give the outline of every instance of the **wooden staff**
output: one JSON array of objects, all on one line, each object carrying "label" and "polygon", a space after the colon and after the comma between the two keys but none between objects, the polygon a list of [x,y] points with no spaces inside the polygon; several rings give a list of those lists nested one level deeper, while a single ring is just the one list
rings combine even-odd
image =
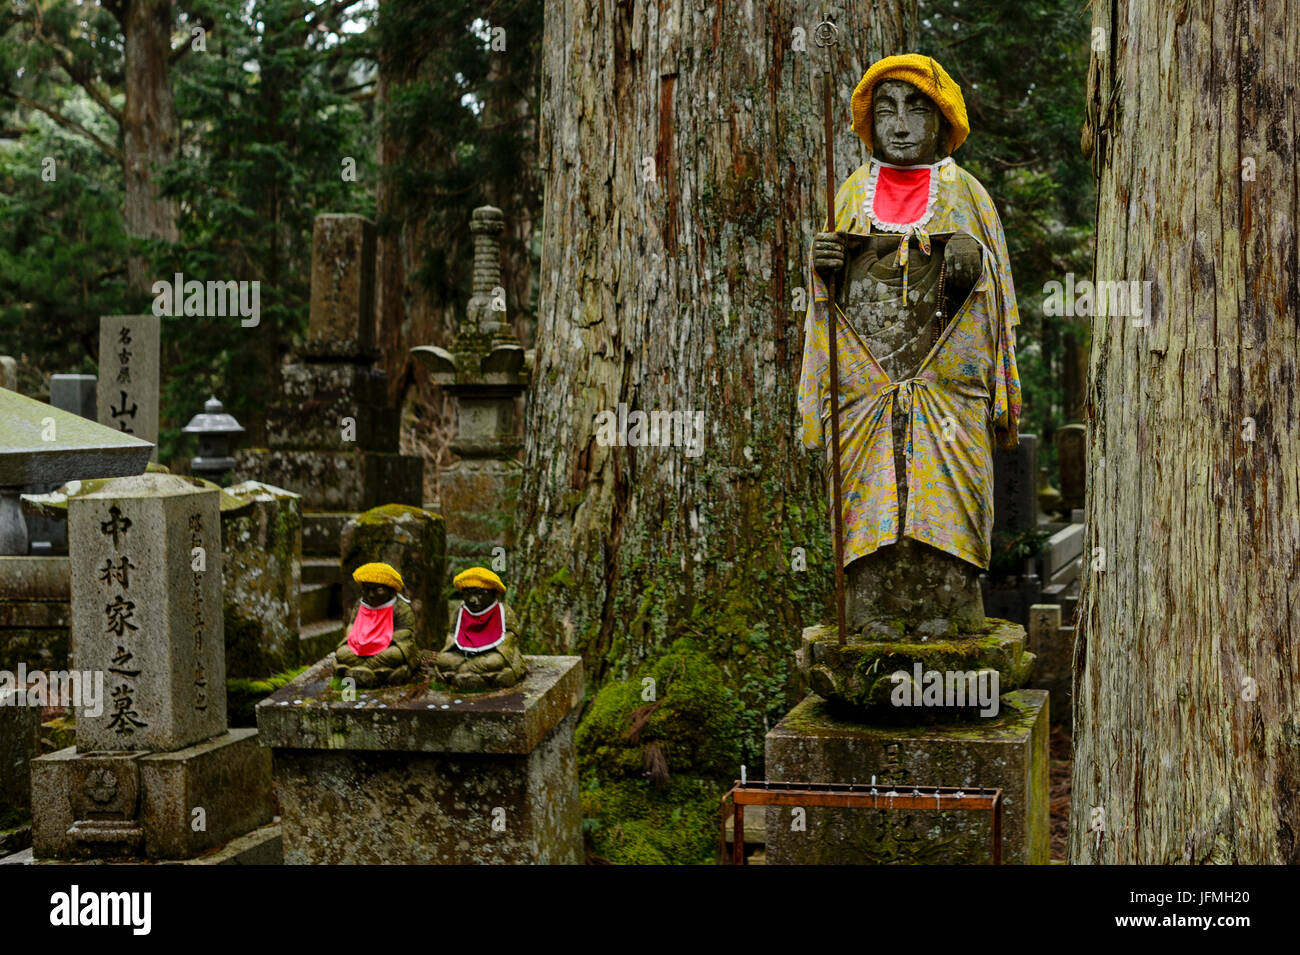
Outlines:
[{"label": "wooden staff", "polygon": [[[842,478],[840,449],[838,340],[836,309],[836,274],[827,275],[827,320],[829,336],[829,355],[832,450],[832,482],[836,605],[838,642],[842,647],[846,642],[846,618],[843,555],[844,543]],[[838,39],[838,29],[830,17],[816,26],[815,41],[827,51],[823,72],[824,132],[826,176],[827,232],[835,232],[835,179],[833,145],[834,139],[832,120],[833,106],[832,51]]]}]

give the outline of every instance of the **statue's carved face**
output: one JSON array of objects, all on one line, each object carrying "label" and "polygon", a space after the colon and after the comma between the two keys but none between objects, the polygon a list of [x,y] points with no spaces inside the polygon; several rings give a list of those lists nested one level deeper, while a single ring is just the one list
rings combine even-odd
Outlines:
[{"label": "statue's carved face", "polygon": [[361,595],[363,602],[372,607],[378,607],[392,600],[396,595],[396,591],[392,588],[385,585],[364,582],[361,586]]},{"label": "statue's carved face", "polygon": [[480,613],[496,600],[499,592],[490,588],[467,587],[460,590],[462,602],[473,613]]},{"label": "statue's carved face", "polygon": [[895,165],[920,165],[934,163],[940,156],[941,145],[947,145],[948,125],[936,104],[914,85],[900,80],[884,80],[875,87],[872,98],[874,155],[879,159]]}]

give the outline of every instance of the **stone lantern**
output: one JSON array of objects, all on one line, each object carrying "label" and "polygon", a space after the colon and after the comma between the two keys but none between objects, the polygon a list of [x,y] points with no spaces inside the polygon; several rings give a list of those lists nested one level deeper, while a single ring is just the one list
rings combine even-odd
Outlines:
[{"label": "stone lantern", "polygon": [[231,454],[233,441],[246,431],[230,414],[224,412],[223,404],[213,395],[205,404],[203,413],[195,415],[182,431],[187,434],[196,434],[199,438],[199,454],[190,461],[191,474],[219,484],[235,463]]}]

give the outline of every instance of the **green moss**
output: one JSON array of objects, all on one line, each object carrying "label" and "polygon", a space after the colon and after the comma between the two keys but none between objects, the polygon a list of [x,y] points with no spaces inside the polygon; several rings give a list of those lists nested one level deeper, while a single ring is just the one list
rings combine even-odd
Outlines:
[{"label": "green moss", "polygon": [[75,745],[75,719],[72,715],[52,719],[42,724],[40,732],[42,749],[47,752],[57,751]]},{"label": "green moss", "polygon": [[[390,504],[373,508],[358,515],[356,519],[358,525],[367,525],[382,524],[407,517],[414,516],[418,519],[431,518],[435,516],[420,508],[406,505]],[[441,516],[437,519],[441,522]]]},{"label": "green moss", "polygon": [[227,680],[227,704],[229,725],[234,728],[256,727],[255,708],[259,702],[306,670],[309,665],[304,665],[294,669],[275,674],[265,679],[232,678]]},{"label": "green moss", "polygon": [[670,774],[682,773],[723,778],[736,774],[741,758],[741,730],[738,695],[727,685],[719,668],[688,639],[676,640],[652,665],[641,668],[627,681],[608,684],[598,692],[578,727],[576,740],[582,770],[594,772],[603,779],[638,778],[644,769],[647,747],[656,743],[666,760]]},{"label": "green moss", "polygon": [[633,865],[708,864],[715,861],[718,843],[720,798],[725,790],[721,784],[711,780],[682,776],[660,789],[643,780],[623,780],[601,784],[589,779],[582,795],[584,822],[592,853],[613,863]]}]

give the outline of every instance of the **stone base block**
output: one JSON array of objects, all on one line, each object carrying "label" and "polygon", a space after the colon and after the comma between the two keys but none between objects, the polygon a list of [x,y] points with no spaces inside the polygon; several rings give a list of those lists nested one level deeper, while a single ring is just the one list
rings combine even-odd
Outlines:
[{"label": "stone base block", "polygon": [[[326,449],[345,452],[356,450],[396,453],[399,443],[399,412],[387,407],[387,378],[383,371],[355,363],[306,361],[282,367],[282,397],[272,405],[267,414],[267,442],[272,449]],[[351,427],[346,426],[346,419],[351,419]]]},{"label": "stone base block", "polygon": [[447,549],[453,561],[453,574],[477,563],[490,567],[494,548],[503,547],[509,550],[514,546],[514,519],[522,473],[520,465],[512,460],[478,459],[462,459],[440,473],[440,511],[446,521]]},{"label": "stone base block", "polygon": [[[200,866],[217,865],[283,865],[283,847],[279,823],[272,823],[231,840],[227,843],[197,858],[181,860],[160,860],[167,864],[196,865]],[[49,865],[88,864],[99,865],[104,864],[102,860],[87,860],[83,861],[38,859],[34,857],[31,848],[21,851],[0,859],[0,865],[21,865],[42,864]],[[137,865],[146,860],[125,860],[123,864]]]},{"label": "stone base block", "polygon": [[[295,450],[277,451],[259,448],[237,451],[233,480],[254,480],[288,489],[301,495],[304,510],[360,512],[386,504],[406,504],[418,507],[422,502],[423,460],[417,456],[363,451]],[[304,552],[308,552],[304,538]]]},{"label": "stone base block", "polygon": [[[976,718],[983,707],[978,701],[981,680],[985,699],[991,699],[992,675],[997,673],[999,694],[1024,686],[1034,664],[1034,655],[1026,652],[1027,637],[1023,626],[988,617],[985,632],[962,637],[935,639],[868,640],[854,636],[840,647],[835,627],[822,625],[804,629],[798,661],[811,689],[852,719],[892,725],[947,721],[963,717]],[[944,704],[897,706],[901,691],[907,691],[902,699],[922,700],[926,685],[944,690]],[[937,686],[936,678],[952,678],[950,702],[946,689]],[[904,674],[903,686],[895,675]]]},{"label": "stone base block", "polygon": [[574,735],[583,682],[580,657],[525,657],[530,673],[521,685],[502,691],[449,693],[430,688],[427,665],[416,684],[363,692],[354,702],[329,687],[332,655],[257,706],[264,743],[274,747],[275,782],[280,802],[286,864],[412,864],[529,863],[576,864],[582,861],[581,814]]},{"label": "stone base block", "polygon": [[36,858],[76,859],[139,856],[150,859],[181,859],[195,857],[271,821],[273,812],[270,752],[259,745],[255,729],[238,729],[174,752],[106,754],[78,753],[73,746],[32,761],[33,849]]},{"label": "stone base block", "polygon": [[[881,791],[918,785],[1001,788],[1004,792],[1002,861],[1007,864],[1047,864],[1050,856],[1048,777],[1048,694],[1040,690],[1020,690],[1002,695],[999,715],[974,725],[968,722],[922,728],[879,728],[846,722],[833,716],[822,698],[811,694],[768,733],[766,740],[766,776],[773,781],[870,783],[874,777]],[[809,807],[800,819],[789,806],[768,808],[766,848],[768,864],[987,864],[991,861],[992,815],[986,811],[832,809]]]}]

